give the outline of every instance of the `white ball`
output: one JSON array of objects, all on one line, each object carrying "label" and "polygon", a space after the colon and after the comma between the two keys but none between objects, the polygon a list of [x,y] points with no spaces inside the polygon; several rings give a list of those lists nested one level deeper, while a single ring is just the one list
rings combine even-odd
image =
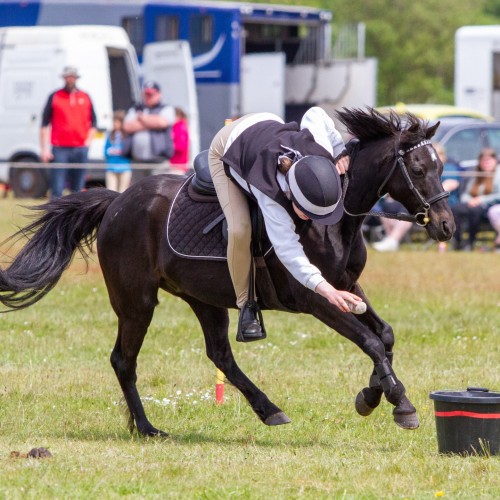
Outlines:
[{"label": "white ball", "polygon": [[361,301],[354,304],[348,302],[348,304],[350,311],[354,314],[362,314],[366,312],[367,308],[367,307],[366,303]]}]

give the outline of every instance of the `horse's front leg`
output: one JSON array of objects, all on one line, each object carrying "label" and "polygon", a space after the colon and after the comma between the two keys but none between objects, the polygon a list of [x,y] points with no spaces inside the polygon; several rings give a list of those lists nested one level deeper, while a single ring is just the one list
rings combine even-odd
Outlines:
[{"label": "horse's front leg", "polygon": [[[392,327],[377,314],[371,305],[366,295],[359,284],[357,282],[350,291],[360,296],[367,305],[367,309],[366,313],[356,316],[357,319],[378,336],[384,345],[386,358],[389,365],[392,369],[393,363],[393,348],[395,339]],[[384,373],[388,370],[375,366],[369,380],[369,385],[359,392],[355,401],[355,406],[358,413],[363,416],[369,416],[379,404],[384,391],[380,373]],[[408,429],[416,428],[419,424],[416,415],[416,410],[406,396],[403,396],[397,404],[393,412],[395,422],[402,427]]]},{"label": "horse's front leg", "polygon": [[[378,316],[360,285],[356,282],[350,291],[361,297],[368,307],[364,314],[356,316],[358,320],[362,323],[379,337],[384,345],[387,358],[392,366],[393,354],[394,336],[392,328],[388,323]],[[355,402],[355,406],[358,413],[363,416],[369,416],[380,403],[383,392],[379,377],[374,368],[369,380],[369,385],[360,391],[357,396]]]},{"label": "horse's front leg", "polygon": [[207,305],[190,298],[186,298],[201,324],[205,339],[207,356],[224,374],[229,382],[237,388],[246,398],[254,411],[264,424],[271,426],[290,423],[290,419],[276,406],[268,398],[242,371],[238,366],[233,355],[228,337],[229,319],[227,309]]},{"label": "horse's front leg", "polygon": [[[388,401],[395,406],[393,413],[395,422],[400,426],[406,429],[413,429],[419,426],[415,408],[405,395],[405,387],[397,377],[392,367],[392,348],[394,341],[391,328],[377,316],[367,300],[367,313],[356,315],[349,313],[343,313],[319,296],[315,296],[315,301],[309,301],[311,313],[319,319],[356,344],[373,360],[374,368],[369,387],[364,389],[356,399],[356,409],[361,415],[368,416],[379,403],[382,392]],[[378,334],[372,329],[375,323],[387,325]],[[355,290],[366,300],[365,296],[360,287]]]}]

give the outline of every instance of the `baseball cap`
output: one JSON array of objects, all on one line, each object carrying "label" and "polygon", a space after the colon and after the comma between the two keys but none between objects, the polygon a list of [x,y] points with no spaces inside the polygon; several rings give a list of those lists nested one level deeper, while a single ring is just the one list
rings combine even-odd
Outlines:
[{"label": "baseball cap", "polygon": [[159,92],[160,91],[160,87],[158,83],[154,81],[146,81],[143,85],[143,91],[147,93],[151,93],[155,91]]},{"label": "baseball cap", "polygon": [[342,188],[340,178],[335,166],[328,158],[316,155],[308,155],[295,162],[287,173],[287,179],[293,201],[301,211],[311,219],[323,225],[330,225],[335,224],[343,217]]},{"label": "baseball cap", "polygon": [[72,66],[66,66],[64,68],[61,76],[64,77],[72,76],[76,78],[79,78],[80,76],[76,67]]}]

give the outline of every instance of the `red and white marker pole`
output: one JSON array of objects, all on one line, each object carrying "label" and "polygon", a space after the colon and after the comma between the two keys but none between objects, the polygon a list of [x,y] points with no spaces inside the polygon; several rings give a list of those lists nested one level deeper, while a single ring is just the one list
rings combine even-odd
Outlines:
[{"label": "red and white marker pole", "polygon": [[217,369],[216,378],[216,404],[223,404],[224,400],[224,383],[225,377],[223,372],[219,369]]}]

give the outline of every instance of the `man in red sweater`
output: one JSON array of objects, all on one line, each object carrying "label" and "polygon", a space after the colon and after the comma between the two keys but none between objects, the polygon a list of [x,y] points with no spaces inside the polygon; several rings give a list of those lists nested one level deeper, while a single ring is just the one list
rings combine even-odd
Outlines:
[{"label": "man in red sweater", "polygon": [[[96,130],[96,117],[90,96],[76,87],[76,82],[80,75],[75,67],[64,67],[62,76],[65,82],[64,87],[54,92],[50,95],[43,111],[41,131],[41,160],[45,163],[49,162],[70,164],[87,163],[88,149]],[[67,181],[72,192],[77,192],[83,189],[85,182],[85,168],[51,168],[50,175],[51,198],[61,197]],[[49,128],[50,130],[50,143],[51,147],[49,147]]]}]

